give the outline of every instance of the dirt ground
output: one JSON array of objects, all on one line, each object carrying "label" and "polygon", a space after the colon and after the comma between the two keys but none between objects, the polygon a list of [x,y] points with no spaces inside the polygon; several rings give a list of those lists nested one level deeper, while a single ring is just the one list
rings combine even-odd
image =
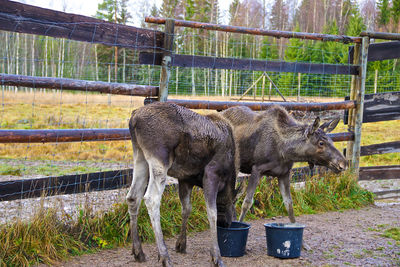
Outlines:
[{"label": "dirt ground", "polygon": [[[390,204],[386,203],[367,207],[359,210],[349,210],[341,212],[332,212],[319,214],[298,216],[297,221],[306,224],[303,240],[310,246],[312,250],[302,251],[300,258],[282,260],[267,255],[265,232],[263,224],[269,222],[288,222],[287,218],[250,221],[251,226],[248,238],[246,254],[242,257],[236,258],[222,257],[226,266],[315,266],[328,265],[343,266],[347,265],[364,266],[400,266],[400,243],[396,243],[393,239],[382,236],[385,230],[394,227],[400,227],[400,204]],[[161,266],[157,259],[157,249],[155,244],[144,244],[144,249],[147,259],[146,263],[136,263],[130,253],[130,247],[102,251],[94,254],[71,258],[68,262],[59,263],[59,266],[133,266],[137,267],[154,266]],[[189,234],[188,241],[187,254],[179,254],[174,251],[175,238],[165,240],[174,266],[209,266],[209,248],[210,242],[209,231]]]}]

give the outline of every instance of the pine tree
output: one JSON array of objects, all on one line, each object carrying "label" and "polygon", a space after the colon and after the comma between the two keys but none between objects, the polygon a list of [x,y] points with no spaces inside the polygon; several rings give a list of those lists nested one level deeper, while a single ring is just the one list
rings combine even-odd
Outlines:
[{"label": "pine tree", "polygon": [[377,5],[379,10],[378,15],[378,25],[383,27],[386,28],[390,21],[390,17],[391,17],[389,5],[389,0],[378,0],[378,1]]},{"label": "pine tree", "polygon": [[348,25],[346,31],[346,35],[351,36],[359,36],[362,31],[366,30],[366,26],[364,23],[363,19],[359,13],[357,12],[354,16],[350,17]]},{"label": "pine tree", "polygon": [[161,6],[160,13],[161,16],[167,18],[177,18],[176,10],[178,5],[178,0],[163,0],[163,2]]},{"label": "pine tree", "polygon": [[400,30],[399,19],[400,21],[400,0],[392,0],[392,4],[391,13],[394,24],[393,27],[393,32],[399,32]]},{"label": "pine tree", "polygon": [[270,23],[270,28],[274,30],[285,30],[288,24],[288,10],[286,5],[284,1],[282,0],[275,0],[271,10]]}]

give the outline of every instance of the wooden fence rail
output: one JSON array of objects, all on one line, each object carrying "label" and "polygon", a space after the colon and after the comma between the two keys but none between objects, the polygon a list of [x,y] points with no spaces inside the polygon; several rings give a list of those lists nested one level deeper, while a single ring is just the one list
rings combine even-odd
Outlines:
[{"label": "wooden fence rail", "polygon": [[[7,181],[0,182],[0,201],[6,201],[46,196],[73,194],[87,192],[109,190],[117,189],[126,187],[130,185],[132,177],[132,169],[124,169],[122,170],[107,171],[101,172],[69,175],[54,177],[47,177],[34,179],[30,179]],[[395,166],[361,167],[359,180],[371,180],[400,179],[400,164]],[[305,180],[310,173],[309,167],[302,167],[293,169],[292,181],[298,182]],[[175,186],[173,183],[169,186]],[[398,193],[398,189],[395,193]]]},{"label": "wooden fence rail", "polygon": [[[31,130],[0,130],[0,143],[48,143],[55,142],[59,143],[66,142],[76,142],[99,141],[115,141],[130,140],[130,136],[129,129],[125,128],[118,128],[114,129],[67,129]],[[328,134],[332,139],[334,141],[338,142],[352,140],[355,136],[349,132],[340,133]]]},{"label": "wooden fence rail", "polygon": [[75,142],[98,141],[108,141],[127,140],[131,139],[128,128],[124,129],[61,129],[33,130],[0,130],[0,143],[44,143],[55,142],[59,143],[64,142]]},{"label": "wooden fence rail", "polygon": [[115,46],[136,49],[152,50],[157,49],[161,51],[163,46],[164,33],[158,31],[143,29],[125,25],[107,22],[99,19],[47,9],[6,0],[0,0],[0,30],[41,35],[59,38],[65,38],[73,40],[104,44],[108,46]]},{"label": "wooden fence rail", "polygon": [[158,95],[159,88],[156,86],[151,86],[117,83],[112,83],[97,81],[91,81],[71,79],[61,78],[28,76],[7,74],[0,73],[0,85],[17,86],[36,88],[56,89],[91,92],[97,92],[111,94],[135,96],[142,96],[146,97]]},{"label": "wooden fence rail", "polygon": [[[369,94],[365,95],[364,100],[364,109],[362,121],[364,123],[383,121],[394,120],[400,120],[400,90],[395,92],[390,92],[373,94]],[[349,112],[345,111],[344,123],[348,125],[348,113]],[[348,100],[351,98],[347,96],[345,99]]]},{"label": "wooden fence rail", "polygon": [[363,32],[359,35],[363,37],[366,36],[370,38],[380,39],[389,40],[400,40],[400,34],[398,33],[377,32],[376,32],[366,31]]},{"label": "wooden fence rail", "polygon": [[[287,31],[267,30],[256,28],[249,28],[237,26],[215,24],[199,22],[182,20],[175,20],[175,26],[195,28],[209,30],[228,32],[236,33],[249,34],[255,35],[268,36],[280,38],[294,38],[314,40],[325,41],[333,41],[347,43],[353,42],[356,43],[361,43],[361,37],[355,37],[340,35],[334,35],[314,33],[293,32]],[[146,17],[145,21],[149,23],[165,24],[166,20],[165,18],[155,17]]]},{"label": "wooden fence rail", "polygon": [[287,102],[243,102],[221,101],[192,100],[169,99],[167,102],[173,103],[192,109],[203,109],[224,110],[236,106],[246,106],[256,111],[264,110],[274,105],[279,105],[289,110],[312,111],[340,110],[347,109],[353,109],[356,105],[355,101],[328,102],[320,103]]},{"label": "wooden fence rail", "polygon": [[[219,69],[242,70],[257,71],[280,72],[305,73],[318,74],[332,74],[357,75],[359,72],[359,66],[355,65],[324,64],[304,62],[295,62],[273,61],[250,59],[226,58],[206,56],[184,55],[175,54],[172,55],[171,66],[177,67],[204,68]],[[156,65],[161,65],[162,54],[160,53],[141,52],[139,55],[139,64]]]}]

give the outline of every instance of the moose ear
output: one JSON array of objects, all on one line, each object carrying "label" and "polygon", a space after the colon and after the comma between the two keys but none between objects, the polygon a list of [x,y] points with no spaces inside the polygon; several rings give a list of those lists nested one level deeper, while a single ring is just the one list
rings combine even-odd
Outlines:
[{"label": "moose ear", "polygon": [[334,130],[338,124],[340,120],[340,118],[335,118],[337,119],[334,119],[330,121],[326,122],[319,127],[322,130],[327,133],[328,133]]},{"label": "moose ear", "polygon": [[313,124],[308,127],[307,126],[306,133],[305,131],[307,137],[308,137],[314,133],[319,127],[320,122],[320,118],[318,117],[317,116]]}]

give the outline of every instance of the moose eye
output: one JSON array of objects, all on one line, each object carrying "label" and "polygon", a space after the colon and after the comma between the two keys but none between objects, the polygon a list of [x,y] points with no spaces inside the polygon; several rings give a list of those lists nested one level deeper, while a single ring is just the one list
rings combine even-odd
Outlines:
[{"label": "moose eye", "polygon": [[324,144],[324,142],[323,141],[319,141],[319,146],[323,146]]}]

